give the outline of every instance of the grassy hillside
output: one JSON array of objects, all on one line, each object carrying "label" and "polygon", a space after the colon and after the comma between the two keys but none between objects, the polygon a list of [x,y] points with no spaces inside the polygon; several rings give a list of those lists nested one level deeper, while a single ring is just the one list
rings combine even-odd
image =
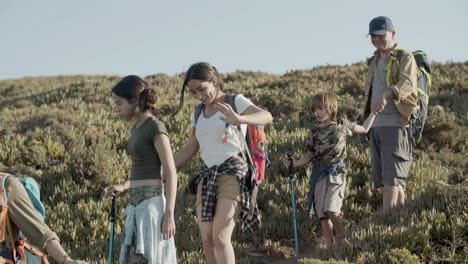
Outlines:
[{"label": "grassy hillside", "polygon": [[[125,150],[129,127],[114,114],[109,89],[121,78],[117,76],[93,76],[87,75],[31,78],[0,81],[0,170],[37,179],[40,184],[48,213],[46,221],[58,234],[66,248],[72,251],[72,256],[103,264],[106,260],[108,245],[110,201],[103,198],[105,185],[127,180],[130,163]],[[334,258],[343,262],[372,263],[462,262],[467,260],[468,217],[466,152],[468,144],[468,62],[439,64],[435,62],[428,121],[423,138],[416,151],[407,186],[408,203],[405,207],[385,212],[380,211],[381,192],[372,189],[370,181],[370,165],[369,150],[359,144],[356,138],[351,139],[347,154],[348,178],[347,195],[344,207],[344,221],[350,244],[340,246]],[[303,153],[308,126],[313,119],[309,104],[311,98],[320,91],[332,91],[338,95],[341,114],[355,121],[363,106],[363,77],[365,63],[346,66],[325,66],[278,75],[259,72],[236,72],[223,75],[227,93],[242,93],[259,105],[271,111],[275,119],[273,124],[268,126],[269,154],[273,161],[287,150],[294,150],[298,156]],[[289,182],[278,162],[274,162],[260,191],[259,205],[264,220],[262,230],[252,238],[245,238],[238,229],[234,236],[236,253],[240,263],[261,263],[260,255],[286,259],[294,254]],[[156,89],[160,96],[155,115],[166,123],[174,151],[179,149],[190,131],[190,114],[197,102],[191,98],[180,114],[171,120],[170,115],[177,108],[182,76],[157,75],[145,77]],[[177,203],[177,227],[176,242],[180,263],[203,263],[201,243],[194,217],[191,213],[194,197],[184,194],[184,188],[190,175],[197,173],[199,165],[196,159],[179,172],[179,193]],[[308,168],[298,171],[296,181],[296,196],[298,207],[299,238],[302,244],[321,246],[318,220],[306,213],[306,197],[310,172]],[[120,236],[122,225],[122,214],[127,198],[122,195],[118,200],[120,216],[116,232]],[[305,259],[303,263],[318,263],[317,260]]]}]

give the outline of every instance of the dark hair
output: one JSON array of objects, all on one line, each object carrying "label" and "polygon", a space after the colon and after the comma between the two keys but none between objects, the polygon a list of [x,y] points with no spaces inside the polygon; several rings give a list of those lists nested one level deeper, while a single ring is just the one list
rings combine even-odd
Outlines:
[{"label": "dark hair", "polygon": [[217,68],[212,65],[206,62],[199,62],[190,66],[185,75],[184,81],[182,85],[180,101],[179,106],[175,113],[171,116],[175,116],[179,112],[183,105],[184,101],[184,94],[186,86],[189,81],[194,79],[202,81],[209,81],[216,80],[218,84],[218,88],[222,91],[224,87],[224,85],[220,77]]},{"label": "dark hair", "polygon": [[148,83],[139,77],[135,75],[130,75],[125,77],[121,80],[112,88],[112,92],[118,96],[127,99],[128,103],[133,103],[137,101],[139,109],[143,112],[148,111],[154,111],[155,109],[154,105],[156,101],[156,93],[153,88],[150,87]]}]

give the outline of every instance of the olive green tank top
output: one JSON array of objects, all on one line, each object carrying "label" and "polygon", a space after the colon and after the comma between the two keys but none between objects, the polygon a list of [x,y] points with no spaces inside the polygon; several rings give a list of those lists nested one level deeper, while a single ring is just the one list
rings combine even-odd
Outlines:
[{"label": "olive green tank top", "polygon": [[130,180],[161,179],[161,162],[158,154],[154,146],[154,139],[156,135],[163,133],[167,135],[168,134],[165,126],[161,121],[157,120],[154,116],[150,116],[138,127],[134,126],[131,130],[131,135],[127,144],[127,151],[131,158],[132,162]]}]

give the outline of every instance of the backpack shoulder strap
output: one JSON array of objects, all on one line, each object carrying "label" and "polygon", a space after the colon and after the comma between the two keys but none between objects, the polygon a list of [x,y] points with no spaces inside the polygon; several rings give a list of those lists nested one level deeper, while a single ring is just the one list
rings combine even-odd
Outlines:
[{"label": "backpack shoulder strap", "polygon": [[[233,108],[234,112],[238,113],[237,110],[237,108],[235,103],[235,99],[237,95],[235,94],[228,94],[230,95],[225,95],[225,102],[231,106]],[[225,127],[227,128],[230,125],[227,122],[226,123]]]},{"label": "backpack shoulder strap", "polygon": [[238,94],[229,94],[231,95],[226,95],[225,98],[225,102],[231,106],[236,113],[238,113],[237,108],[235,103],[235,99],[237,95]]},{"label": "backpack shoulder strap", "polygon": [[[247,155],[247,160],[251,165],[255,164],[253,162],[249,148],[250,143],[249,143],[247,138],[246,140],[246,137],[240,135],[243,135],[243,133],[240,125],[237,126],[238,130],[239,136],[241,140],[241,143],[244,147],[244,149]],[[237,95],[238,94],[233,94],[235,95],[226,95],[225,100],[225,102],[229,104],[233,109],[236,113],[238,113],[237,108],[235,104],[235,99]],[[226,129],[229,125],[228,122],[227,124],[226,122]]]},{"label": "backpack shoulder strap", "polygon": [[201,114],[205,106],[205,105],[201,103],[196,106],[194,114],[195,124],[196,125]]},{"label": "backpack shoulder strap", "polygon": [[397,53],[396,55],[390,54],[388,62],[385,68],[386,74],[386,82],[388,87],[392,86],[391,85],[391,68],[394,62],[396,64],[398,71],[400,68],[400,63],[401,59],[406,51],[405,49],[399,48],[398,50],[397,48]]},{"label": "backpack shoulder strap", "polygon": [[374,60],[375,59],[375,55],[374,55],[370,57],[367,62],[367,66],[370,67],[370,66]]},{"label": "backpack shoulder strap", "polygon": [[[236,113],[237,113],[237,108],[235,102],[236,94],[230,94],[225,96],[225,102],[231,106]],[[205,105],[201,103],[196,106],[194,114],[195,122],[196,125],[197,123],[199,118],[205,106]]]},{"label": "backpack shoulder strap", "polygon": [[399,49],[397,52],[396,56],[399,62],[400,62],[405,52],[405,50],[403,49]]}]

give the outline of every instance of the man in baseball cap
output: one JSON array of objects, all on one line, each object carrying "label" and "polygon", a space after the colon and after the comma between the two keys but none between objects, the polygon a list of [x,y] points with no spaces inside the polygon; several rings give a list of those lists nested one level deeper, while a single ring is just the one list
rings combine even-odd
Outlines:
[{"label": "man in baseball cap", "polygon": [[401,48],[394,41],[396,32],[390,18],[383,16],[378,16],[370,21],[368,34],[371,38],[371,42],[377,50],[369,61],[369,71],[366,75],[365,87],[366,95],[363,118],[366,119],[370,112],[379,113],[376,118],[369,133],[371,151],[373,183],[375,188],[383,187],[383,205],[384,209],[403,205],[405,201],[405,193],[404,189],[412,158],[412,148],[409,136],[409,120],[412,113],[417,110],[417,67],[413,54]]}]

